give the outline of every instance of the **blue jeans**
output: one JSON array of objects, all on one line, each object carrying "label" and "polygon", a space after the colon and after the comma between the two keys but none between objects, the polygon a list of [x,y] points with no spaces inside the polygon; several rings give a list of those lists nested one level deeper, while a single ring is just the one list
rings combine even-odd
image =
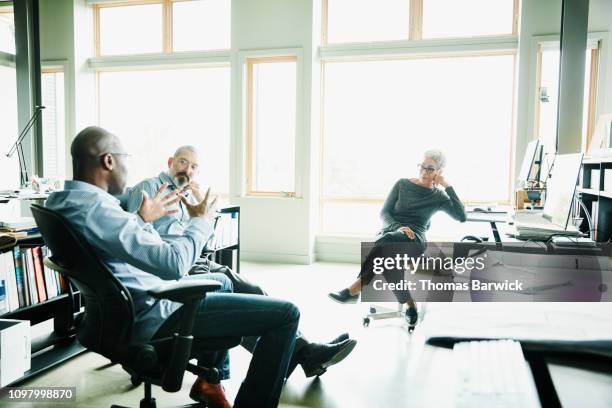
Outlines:
[{"label": "blue jeans", "polygon": [[[226,337],[257,336],[258,341],[255,347],[247,375],[240,388],[234,403],[234,408],[247,407],[277,407],[284,380],[293,350],[299,318],[299,311],[296,306],[289,302],[265,296],[240,294],[210,293],[201,302],[193,329],[193,339],[200,339]],[[217,366],[223,375],[223,366],[227,361],[227,350],[217,353],[204,353],[198,357],[198,363],[207,366]],[[154,337],[160,337],[178,327],[181,313],[180,309],[170,316]]]}]

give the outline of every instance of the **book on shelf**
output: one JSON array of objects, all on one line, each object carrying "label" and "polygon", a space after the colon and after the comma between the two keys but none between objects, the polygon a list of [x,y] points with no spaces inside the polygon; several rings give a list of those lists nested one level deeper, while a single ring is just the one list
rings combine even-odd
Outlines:
[{"label": "book on shelf", "polygon": [[27,265],[28,275],[28,279],[30,295],[30,304],[35,304],[39,303],[39,299],[38,295],[37,284],[34,266],[34,260],[32,252],[33,248],[27,248],[25,252],[26,254]]},{"label": "book on shelf", "polygon": [[599,224],[598,226],[599,216],[599,202],[597,201],[593,201],[592,205],[592,209],[591,213],[592,217],[592,226],[593,230],[591,235],[593,238],[593,240],[597,242],[598,236],[598,230]]},{"label": "book on shelf", "polygon": [[48,268],[43,262],[44,257],[51,254],[45,246],[38,246],[27,248],[17,246],[10,250],[0,254],[0,314],[13,311],[20,308],[40,303],[60,295],[68,291],[67,281],[59,273]]},{"label": "book on shelf", "polygon": [[47,301],[47,296],[43,274],[42,265],[41,254],[40,247],[34,247],[31,251],[33,259],[33,263],[35,279],[38,298],[39,302]]},{"label": "book on shelf", "polygon": [[218,217],[215,226],[214,235],[209,246],[212,249],[224,248],[225,247],[237,244],[238,240],[238,213],[221,213]]},{"label": "book on shelf", "polygon": [[7,295],[8,311],[12,311],[19,308],[19,300],[14,263],[14,255],[12,251],[8,251],[0,254],[0,267],[5,271],[7,286]]},{"label": "book on shelf", "polygon": [[14,259],[14,269],[16,277],[16,282],[18,293],[18,299],[19,307],[27,306],[25,298],[26,298],[26,294],[25,281],[24,275],[22,267],[22,259],[21,252],[18,246],[13,249]]},{"label": "book on shelf", "polygon": [[7,278],[5,270],[0,263],[0,314],[3,314],[9,311],[8,300],[8,295],[7,297],[8,289]]}]

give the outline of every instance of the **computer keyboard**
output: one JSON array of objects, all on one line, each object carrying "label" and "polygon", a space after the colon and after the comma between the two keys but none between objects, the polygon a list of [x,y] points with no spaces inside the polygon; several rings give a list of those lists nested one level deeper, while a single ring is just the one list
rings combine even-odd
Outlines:
[{"label": "computer keyboard", "polygon": [[492,340],[490,341],[470,341],[455,343],[453,351],[456,367],[456,407],[541,407],[531,372],[524,358],[520,344],[513,340]]}]

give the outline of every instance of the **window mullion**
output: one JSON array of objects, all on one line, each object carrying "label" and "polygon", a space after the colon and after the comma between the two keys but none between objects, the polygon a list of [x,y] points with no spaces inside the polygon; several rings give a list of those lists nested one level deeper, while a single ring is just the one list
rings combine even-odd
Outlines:
[{"label": "window mullion", "polygon": [[172,0],[164,0],[163,7],[163,53],[173,53],[173,13]]},{"label": "window mullion", "polygon": [[591,50],[591,68],[590,72],[588,108],[586,143],[586,147],[590,146],[593,135],[596,111],[597,92],[599,65],[599,47]]},{"label": "window mullion", "polygon": [[418,40],[422,39],[423,8],[423,0],[410,0],[410,10],[409,33],[409,40]]}]

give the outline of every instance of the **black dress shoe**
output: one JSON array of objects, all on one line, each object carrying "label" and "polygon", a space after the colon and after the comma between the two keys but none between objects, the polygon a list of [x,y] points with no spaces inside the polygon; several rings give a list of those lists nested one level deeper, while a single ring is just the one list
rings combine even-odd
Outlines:
[{"label": "black dress shoe", "polygon": [[[293,372],[299,363],[297,362],[305,359],[299,355],[294,355],[291,360],[287,371],[286,378],[288,378]],[[327,344],[328,345],[333,345],[344,342],[349,339],[349,333],[342,333]],[[317,348],[318,344],[312,344],[312,343],[306,346],[307,349],[312,346]]]},{"label": "black dress shoe", "polygon": [[341,334],[331,341],[330,340],[329,344],[336,344],[346,340],[349,339],[349,334],[347,333],[343,333]]},{"label": "black dress shoe", "polygon": [[348,288],[346,288],[336,292],[330,292],[328,295],[331,299],[339,303],[344,304],[354,304],[359,300],[360,294],[358,293],[355,295],[351,295]]},{"label": "black dress shoe", "polygon": [[309,345],[309,349],[305,352],[304,357],[301,363],[303,369],[306,377],[319,376],[326,372],[327,368],[332,365],[339,363],[349,355],[357,343],[357,341],[352,339],[347,339],[335,344],[313,344]]}]

